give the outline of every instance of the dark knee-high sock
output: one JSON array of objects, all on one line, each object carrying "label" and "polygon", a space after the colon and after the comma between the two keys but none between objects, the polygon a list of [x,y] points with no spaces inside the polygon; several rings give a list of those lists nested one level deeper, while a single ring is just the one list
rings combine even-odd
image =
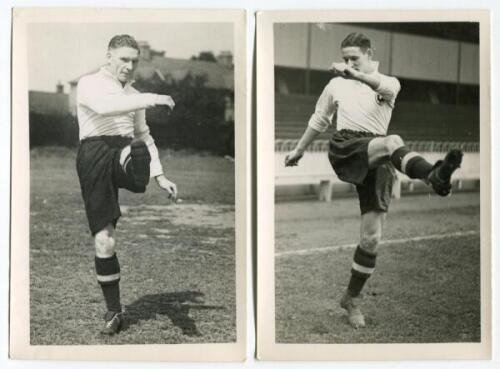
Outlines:
[{"label": "dark knee-high sock", "polygon": [[351,272],[351,278],[347,289],[350,296],[355,297],[359,295],[366,282],[373,272],[375,268],[376,260],[376,254],[371,253],[364,250],[358,245],[355,252],[352,265]]},{"label": "dark knee-high sock", "polygon": [[120,275],[120,266],[116,255],[115,253],[112,257],[104,258],[95,257],[95,265],[98,283],[100,284],[104,297],[108,311],[119,312],[121,311],[120,293],[119,287]]},{"label": "dark knee-high sock", "polygon": [[430,172],[433,167],[434,166],[417,153],[409,150],[406,146],[404,146],[394,151],[391,157],[391,162],[395,165],[396,169],[412,178],[417,179],[426,180]]}]

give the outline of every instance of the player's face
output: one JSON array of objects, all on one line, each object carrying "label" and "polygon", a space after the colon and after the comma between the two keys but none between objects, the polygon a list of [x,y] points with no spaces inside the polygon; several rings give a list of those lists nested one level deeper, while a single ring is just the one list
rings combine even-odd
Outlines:
[{"label": "player's face", "polygon": [[137,67],[139,59],[139,51],[133,48],[129,47],[119,47],[121,48],[112,49],[108,51],[107,55],[109,68],[111,72],[120,82],[125,83],[133,78],[133,74]]},{"label": "player's face", "polygon": [[371,49],[367,49],[364,51],[359,47],[355,46],[351,47],[346,47],[341,49],[343,59],[346,64],[356,70],[362,72],[370,72],[371,66],[371,62],[372,54]]}]

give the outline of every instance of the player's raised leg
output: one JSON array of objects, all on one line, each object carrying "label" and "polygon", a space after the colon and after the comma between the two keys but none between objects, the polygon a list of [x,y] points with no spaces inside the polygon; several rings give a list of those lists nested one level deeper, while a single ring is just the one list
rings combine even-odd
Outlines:
[{"label": "player's raised leg", "polygon": [[119,181],[118,185],[136,193],[141,193],[145,192],[147,184],[149,183],[150,175],[150,169],[151,155],[145,142],[139,139],[133,139],[130,145],[121,150],[119,161],[121,168],[126,177]]},{"label": "player's raised leg", "polygon": [[111,335],[119,332],[123,321],[119,287],[120,275],[120,267],[115,250],[114,227],[109,223],[105,228],[95,234],[94,240],[96,253],[95,264],[97,280],[101,287],[104,297],[107,309],[105,317],[105,325],[101,331],[102,334]]},{"label": "player's raised leg", "polygon": [[451,191],[451,177],[455,170],[459,168],[462,160],[463,153],[459,150],[450,150],[443,160],[440,160],[433,165],[419,154],[409,149],[404,143],[400,136],[396,135],[390,135],[386,137],[378,137],[371,140],[368,146],[368,159],[370,168],[373,168],[389,160],[394,164],[395,168],[412,178],[419,179],[431,185],[436,193],[441,196],[447,196]]},{"label": "player's raised leg", "polygon": [[341,307],[347,310],[349,323],[355,328],[365,327],[365,320],[360,308],[360,294],[366,282],[375,270],[377,250],[381,237],[386,214],[385,212],[370,211],[362,215],[360,237],[360,242],[355,251],[351,271],[351,276],[347,290],[341,300]]}]

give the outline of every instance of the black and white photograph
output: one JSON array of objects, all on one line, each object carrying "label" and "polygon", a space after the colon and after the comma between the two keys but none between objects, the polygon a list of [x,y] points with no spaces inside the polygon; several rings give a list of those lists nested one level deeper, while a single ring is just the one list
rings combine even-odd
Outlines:
[{"label": "black and white photograph", "polygon": [[[29,188],[26,201],[12,196],[21,221],[15,225],[16,234],[25,225],[25,240],[13,240],[12,285],[11,356],[19,357],[96,359],[99,351],[85,351],[85,346],[101,348],[105,359],[140,358],[148,360],[240,360],[244,358],[245,238],[245,102],[240,93],[244,89],[245,15],[243,11],[191,11],[100,9],[15,9],[13,43],[14,54],[13,97],[18,99],[14,111],[14,161],[23,164],[12,173],[19,189]],[[154,357],[141,352],[139,346],[164,345]],[[76,345],[77,351],[64,350]],[[24,263],[15,262],[24,255]]]},{"label": "black and white photograph", "polygon": [[[274,296],[274,308],[261,325],[274,327],[273,343],[283,350],[282,359],[298,359],[297,344],[324,344],[339,345],[372,344],[374,352],[367,350],[361,360],[375,358],[377,344],[413,344],[418,352],[426,350],[417,344],[457,344],[471,343],[471,352],[457,351],[455,357],[487,357],[490,349],[489,258],[489,203],[489,145],[488,95],[489,83],[485,77],[487,57],[482,48],[486,29],[484,14],[435,14],[431,16],[385,14],[386,20],[366,22],[364,14],[358,19],[355,12],[343,18],[332,12],[335,22],[324,16],[315,22],[297,12],[280,17],[277,11],[262,20],[263,33],[272,32],[272,42],[264,45],[273,57],[259,60],[258,69],[264,76],[264,88],[272,89],[274,98],[267,97],[272,107],[258,106],[258,135],[263,147],[274,147],[274,167],[269,169],[259,160],[259,171],[264,179],[259,185],[258,196],[266,194],[258,213],[270,217],[262,222],[274,224],[259,241],[259,251],[274,244],[274,250],[263,257],[272,258],[273,268],[259,269],[259,276],[274,279],[274,289],[264,290],[261,296]],[[430,347],[421,357],[454,358],[445,346],[440,352]],[[387,357],[413,358],[416,352],[396,352],[385,345]],[[277,358],[279,354],[262,344],[261,357]],[[335,360],[335,354],[327,351],[325,358]],[[311,346],[305,357],[314,358]],[[263,204],[274,203],[273,209]],[[286,344],[294,344],[287,352]]]}]

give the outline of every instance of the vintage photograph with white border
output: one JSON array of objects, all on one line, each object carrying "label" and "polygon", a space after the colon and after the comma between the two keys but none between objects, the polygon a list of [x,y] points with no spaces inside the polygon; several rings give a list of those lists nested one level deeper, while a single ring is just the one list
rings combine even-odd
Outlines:
[{"label": "vintage photograph with white border", "polygon": [[491,360],[491,128],[490,97],[490,13],[485,10],[303,10],[257,12],[256,30],[257,182],[257,357],[261,360],[311,361],[318,360]]},{"label": "vintage photograph with white border", "polygon": [[179,361],[245,361],[246,339],[247,161],[246,10],[75,8],[55,8],[14,8],[12,12],[12,159],[9,354],[11,359],[50,360]]}]

